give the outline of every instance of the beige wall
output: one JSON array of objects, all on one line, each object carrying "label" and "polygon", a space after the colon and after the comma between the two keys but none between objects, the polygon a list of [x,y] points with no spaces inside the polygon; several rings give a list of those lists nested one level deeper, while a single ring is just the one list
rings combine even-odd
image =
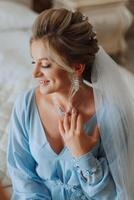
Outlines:
[{"label": "beige wall", "polygon": [[32,0],[17,0],[17,2],[19,2],[23,3],[28,6],[31,7],[32,7]]},{"label": "beige wall", "polygon": [[[28,6],[28,7],[32,7],[32,0],[9,0],[7,1],[14,2],[23,3],[24,4]],[[7,0],[3,0],[5,1]],[[2,0],[0,0],[0,1],[1,1]]]}]

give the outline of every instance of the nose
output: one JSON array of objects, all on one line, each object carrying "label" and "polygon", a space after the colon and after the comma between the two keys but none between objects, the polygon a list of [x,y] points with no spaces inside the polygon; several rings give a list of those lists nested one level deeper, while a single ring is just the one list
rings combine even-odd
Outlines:
[{"label": "nose", "polygon": [[37,78],[43,75],[41,71],[40,72],[40,68],[37,63],[36,65],[35,63],[35,67],[33,71],[32,76],[35,78]]}]

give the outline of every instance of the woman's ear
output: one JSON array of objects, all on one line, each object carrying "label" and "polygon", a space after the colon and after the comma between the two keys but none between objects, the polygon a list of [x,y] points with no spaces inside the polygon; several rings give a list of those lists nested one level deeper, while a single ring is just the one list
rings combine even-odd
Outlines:
[{"label": "woman's ear", "polygon": [[72,67],[74,68],[75,72],[78,76],[82,75],[83,72],[85,68],[85,64],[73,64]]}]

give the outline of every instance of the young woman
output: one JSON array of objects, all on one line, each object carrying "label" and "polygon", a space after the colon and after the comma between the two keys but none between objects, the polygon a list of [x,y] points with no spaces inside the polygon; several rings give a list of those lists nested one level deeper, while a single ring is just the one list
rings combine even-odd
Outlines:
[{"label": "young woman", "polygon": [[[127,119],[123,116],[119,106],[123,97],[117,94],[122,92],[115,87],[113,77],[120,83],[122,81],[117,68],[113,62],[97,44],[96,36],[91,25],[85,17],[79,12],[72,12],[65,9],[50,9],[41,13],[37,18],[33,26],[33,32],[30,41],[31,54],[34,66],[33,75],[39,82],[38,86],[20,95],[17,99],[14,106],[11,118],[9,130],[8,163],[9,171],[13,185],[13,200],[24,199],[72,200],[80,199],[81,200],[104,200],[131,199],[131,194],[127,187],[128,173],[127,163],[128,153],[126,133],[128,132],[127,127]],[[126,129],[122,129],[124,123]],[[121,88],[125,88],[122,84]],[[125,101],[122,110],[124,109]]]}]

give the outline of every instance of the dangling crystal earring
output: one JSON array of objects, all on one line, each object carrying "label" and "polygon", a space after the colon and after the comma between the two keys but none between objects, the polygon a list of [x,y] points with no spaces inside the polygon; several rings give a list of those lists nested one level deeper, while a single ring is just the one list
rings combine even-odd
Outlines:
[{"label": "dangling crystal earring", "polygon": [[70,94],[68,95],[72,98],[76,93],[79,89],[80,87],[80,81],[79,77],[75,74],[74,73],[71,83]]},{"label": "dangling crystal earring", "polygon": [[76,75],[74,75],[72,83],[72,86],[76,92],[79,90],[80,85],[80,81],[78,76]]}]

